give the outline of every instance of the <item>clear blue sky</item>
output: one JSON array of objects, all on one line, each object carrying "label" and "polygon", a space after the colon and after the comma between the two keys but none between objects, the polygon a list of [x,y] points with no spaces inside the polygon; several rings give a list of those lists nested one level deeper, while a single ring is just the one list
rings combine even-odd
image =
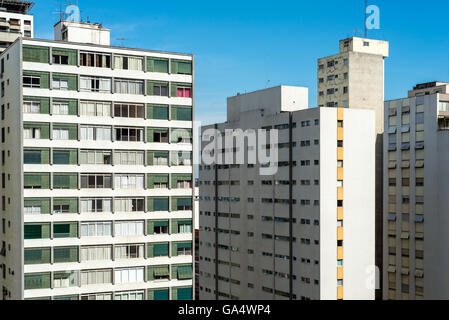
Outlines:
[{"label": "clear blue sky", "polygon": [[[354,29],[362,30],[364,23],[364,0],[282,1],[250,1],[246,0],[210,1],[158,1],[78,0],[85,21],[89,17],[91,22],[100,22],[111,29],[112,45],[121,45],[117,38],[129,38],[125,46],[148,49],[188,53],[196,55],[196,119],[209,123],[223,121],[226,115],[226,98],[236,94],[266,88],[268,78],[271,86],[282,84],[309,87],[309,106],[316,106],[316,58],[338,53],[338,40],[355,35]],[[449,9],[449,0],[370,0],[368,3],[380,7],[381,30],[370,30],[369,37],[390,41],[390,57],[386,61],[386,77],[385,94],[387,100],[405,96],[410,88],[417,83],[437,80],[449,81],[449,37],[447,33],[447,13]],[[35,17],[35,38],[53,39],[53,26],[58,20],[56,0],[35,0],[36,4],[32,11]]]}]

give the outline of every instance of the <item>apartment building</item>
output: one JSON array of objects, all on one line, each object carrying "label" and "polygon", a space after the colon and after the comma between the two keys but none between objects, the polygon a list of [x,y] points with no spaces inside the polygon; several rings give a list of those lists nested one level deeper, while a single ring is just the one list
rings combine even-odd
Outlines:
[{"label": "apartment building", "polygon": [[[385,41],[353,37],[339,41],[340,50],[338,54],[318,59],[318,107],[340,107],[352,109],[367,109],[375,111],[376,121],[375,131],[377,135],[376,142],[376,264],[380,270],[383,264],[382,260],[383,254],[382,242],[383,234],[383,210],[382,201],[383,193],[382,189],[383,167],[382,161],[383,157],[382,135],[384,131],[383,123],[384,91],[384,59],[389,56],[389,43]],[[380,299],[382,290],[378,289],[375,296]]]},{"label": "apartment building", "polygon": [[81,43],[19,38],[1,56],[1,175],[1,228],[0,283],[3,299],[102,300],[181,300],[193,298],[193,236],[192,223],[193,191],[192,140],[194,59],[192,55],[125,48],[95,43]]},{"label": "apartment building", "polygon": [[[374,285],[369,285],[368,272],[374,264],[375,174],[375,111],[340,108],[308,108],[308,88],[280,86],[228,98],[227,122],[202,127],[202,151],[211,143],[216,143],[218,149],[214,151],[215,165],[202,164],[199,169],[200,199],[199,285],[200,299],[309,300],[374,299]],[[261,175],[259,170],[267,165],[249,162],[246,155],[244,164],[225,163],[219,146],[226,129],[253,129],[278,130],[279,137],[278,146],[277,172],[273,175]],[[233,153],[243,149],[252,152],[258,147],[233,145]],[[211,135],[210,128],[220,131]]]},{"label": "apartment building", "polygon": [[449,83],[439,82],[419,84],[411,90],[406,98],[385,102],[384,173],[384,280],[383,298],[393,300],[449,299],[449,279],[446,271],[449,260],[447,249],[448,238],[446,227],[448,222],[446,197],[449,186],[448,181],[449,171],[448,166],[449,152],[447,147],[449,143]]},{"label": "apartment building", "polygon": [[19,37],[32,38],[34,37],[33,30],[34,25],[33,16],[28,14],[29,10],[33,7],[34,3],[27,1],[5,0],[0,0],[0,52],[2,52]]}]

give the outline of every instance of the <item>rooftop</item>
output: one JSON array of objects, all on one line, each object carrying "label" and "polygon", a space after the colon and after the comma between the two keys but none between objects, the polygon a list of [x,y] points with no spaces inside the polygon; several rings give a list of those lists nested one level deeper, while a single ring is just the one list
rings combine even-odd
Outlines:
[{"label": "rooftop", "polygon": [[28,1],[8,0],[0,0],[0,11],[24,14],[28,14],[29,10],[34,6],[34,2]]}]

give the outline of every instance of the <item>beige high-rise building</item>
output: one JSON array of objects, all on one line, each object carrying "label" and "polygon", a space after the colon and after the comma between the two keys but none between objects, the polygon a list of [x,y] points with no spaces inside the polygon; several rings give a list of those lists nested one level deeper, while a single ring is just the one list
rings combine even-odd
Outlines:
[{"label": "beige high-rise building", "polygon": [[[374,282],[370,275],[375,256],[375,136],[374,111],[337,108],[308,108],[308,88],[280,86],[228,98],[227,122],[201,128],[205,140],[209,134],[205,130],[217,128],[223,136],[226,129],[252,129],[279,130],[278,148],[277,171],[274,175],[264,175],[259,171],[264,167],[259,161],[255,164],[246,161],[242,163],[202,164],[199,171],[200,195],[199,289],[200,299],[322,300],[369,300],[375,297]],[[257,150],[252,146],[234,146],[236,150]],[[218,163],[222,149],[215,152]],[[202,143],[203,150],[210,142],[206,140]]]},{"label": "beige high-rise building", "polygon": [[[318,60],[318,107],[340,107],[352,109],[367,109],[375,111],[376,119],[376,132],[377,136],[376,145],[376,265],[379,269],[383,266],[382,257],[383,253],[382,242],[382,159],[383,145],[382,140],[383,128],[384,86],[384,59],[389,56],[389,43],[385,41],[354,37],[339,41],[340,53],[330,56]],[[377,298],[380,298],[381,291],[377,290]]]},{"label": "beige high-rise building", "polygon": [[384,195],[384,261],[383,298],[392,300],[449,299],[449,279],[447,272],[449,261],[447,246],[449,239],[447,228],[449,221],[447,213],[447,196],[449,188],[449,83],[433,82],[416,85],[406,98],[385,102]]}]

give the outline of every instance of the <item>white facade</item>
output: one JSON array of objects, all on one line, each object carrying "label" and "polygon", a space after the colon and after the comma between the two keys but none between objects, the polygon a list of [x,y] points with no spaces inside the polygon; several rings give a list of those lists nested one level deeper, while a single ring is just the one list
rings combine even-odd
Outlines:
[{"label": "white facade", "polygon": [[[259,174],[260,165],[236,164],[200,165],[200,270],[200,299],[244,299],[261,300],[282,299],[347,300],[374,299],[374,286],[365,286],[370,278],[366,271],[374,265],[375,150],[374,112],[369,110],[357,110],[330,108],[319,108],[307,109],[307,88],[281,86],[234,97],[228,99],[228,122],[201,128],[202,132],[215,127],[223,134],[225,129],[279,129],[279,148],[278,171],[274,176],[264,176]],[[301,101],[294,112],[290,107],[285,113],[280,98],[285,92]],[[264,103],[257,109],[257,101]],[[211,142],[203,141],[203,148]]]},{"label": "white facade", "polygon": [[409,93],[407,98],[385,102],[384,173],[384,265],[383,298],[391,300],[429,300],[440,299],[445,300],[449,298],[449,279],[446,274],[446,269],[449,262],[447,251],[447,216],[448,165],[449,155],[447,147],[449,140],[449,83],[433,82],[418,85]]},{"label": "white facade", "polygon": [[[19,39],[0,56],[5,65],[2,84],[4,94],[1,98],[2,113],[3,201],[3,228],[0,239],[5,249],[0,256],[0,284],[3,288],[2,299],[191,299],[193,290],[193,198],[192,179],[193,175],[191,134],[193,111],[193,56],[104,46],[84,45],[55,41]],[[89,54],[101,55],[90,59]]]},{"label": "white facade", "polygon": [[64,41],[80,43],[85,43],[101,45],[110,45],[110,30],[105,28],[99,24],[93,24],[81,22],[63,21],[59,21],[55,26],[54,30],[55,36],[55,40],[60,41]]}]

